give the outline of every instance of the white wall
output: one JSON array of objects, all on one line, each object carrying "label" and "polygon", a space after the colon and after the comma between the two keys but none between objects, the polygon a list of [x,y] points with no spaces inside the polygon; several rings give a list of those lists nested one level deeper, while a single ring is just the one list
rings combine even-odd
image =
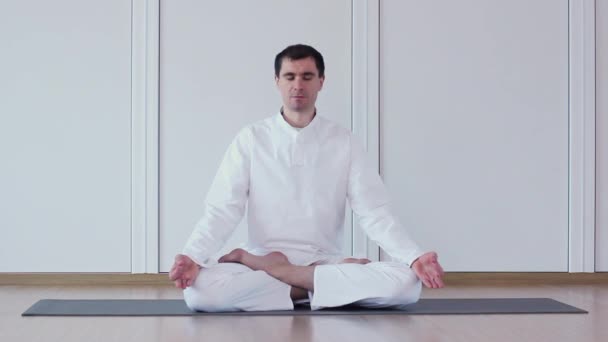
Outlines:
[{"label": "white wall", "polygon": [[596,271],[608,271],[608,95],[608,1],[604,0],[598,0],[596,4],[596,76],[596,157],[596,258]]},{"label": "white wall", "polygon": [[[567,271],[568,69],[567,0],[430,2],[381,0],[380,64],[367,67],[380,69],[381,168],[400,217],[422,245],[438,250],[448,271]],[[131,160],[146,158],[131,154],[131,15],[130,1],[55,1],[29,0],[0,3],[1,60],[0,83],[0,272],[131,272],[131,240],[131,205],[138,200],[131,192]],[[316,45],[326,57],[329,78],[319,100],[320,112],[348,127],[352,121],[352,58],[353,39],[379,39],[351,35],[351,0],[300,2],[275,0],[206,2],[161,0],[160,89],[159,227],[149,226],[146,231],[159,234],[159,269],[165,272],[200,216],[204,197],[222,154],[239,127],[274,113],[280,104],[272,79],[273,56],[286,45],[298,41]],[[596,269],[608,271],[608,251],[606,159],[606,72],[606,1],[598,1],[598,108]],[[244,224],[231,242],[245,239]]]},{"label": "white wall", "polygon": [[447,271],[566,271],[568,254],[568,40],[568,1],[440,1],[426,2],[393,0],[381,2],[381,169],[386,184],[390,189],[401,217],[422,246],[439,251]]},{"label": "white wall", "polygon": [[0,153],[2,166],[0,170],[0,272],[130,272],[130,93],[131,3],[124,1],[29,1],[3,1],[0,5],[0,39],[2,43],[0,57]]}]

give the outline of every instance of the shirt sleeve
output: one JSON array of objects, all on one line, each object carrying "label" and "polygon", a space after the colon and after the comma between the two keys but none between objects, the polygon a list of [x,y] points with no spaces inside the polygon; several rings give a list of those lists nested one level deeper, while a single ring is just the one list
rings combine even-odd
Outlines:
[{"label": "shirt sleeve", "polygon": [[211,185],[205,201],[203,216],[197,223],[184,248],[182,254],[186,255],[201,266],[209,266],[212,261],[208,259],[220,250],[231,235],[243,217],[249,192],[250,176],[250,151],[252,139],[249,129],[245,128],[239,132],[228,148]]},{"label": "shirt sleeve", "polygon": [[376,243],[396,261],[405,263],[410,266],[420,256],[424,254],[420,248],[409,236],[405,228],[398,221],[391,211],[389,197],[385,187],[378,173],[369,161],[362,146],[355,137],[351,135],[351,162],[349,174],[347,195],[352,209],[358,217],[360,225],[370,239]]}]

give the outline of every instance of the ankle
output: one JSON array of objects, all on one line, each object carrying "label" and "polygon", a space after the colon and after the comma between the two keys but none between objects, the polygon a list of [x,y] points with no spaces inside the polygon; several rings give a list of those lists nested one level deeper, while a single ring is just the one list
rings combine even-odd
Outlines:
[{"label": "ankle", "polygon": [[233,251],[235,259],[235,261],[239,263],[244,264],[244,260],[245,262],[247,252],[244,250],[240,248],[238,248]]},{"label": "ankle", "polygon": [[268,265],[264,267],[263,271],[264,271],[273,277],[279,280],[283,281],[285,279],[283,279],[286,273],[289,273],[289,269],[291,269],[293,265],[289,264],[275,264],[271,265]]},{"label": "ankle", "polygon": [[304,299],[308,298],[308,291],[305,289],[303,289],[298,287],[292,286],[291,289],[290,296],[292,300],[297,300]]}]

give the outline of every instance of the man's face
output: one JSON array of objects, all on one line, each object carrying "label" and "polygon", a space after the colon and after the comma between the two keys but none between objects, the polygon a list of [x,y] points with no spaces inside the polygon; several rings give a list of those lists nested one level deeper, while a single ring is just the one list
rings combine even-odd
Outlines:
[{"label": "man's face", "polygon": [[275,78],[278,87],[282,96],[284,108],[294,112],[301,112],[314,109],[315,104],[318,92],[323,88],[324,77],[319,77],[318,71],[314,60],[311,56],[303,59],[293,60],[287,58],[283,59],[279,76]]}]

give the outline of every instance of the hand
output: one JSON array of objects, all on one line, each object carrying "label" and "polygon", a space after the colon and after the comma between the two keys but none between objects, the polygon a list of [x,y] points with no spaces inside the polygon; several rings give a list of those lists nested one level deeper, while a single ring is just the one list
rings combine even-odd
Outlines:
[{"label": "hand", "polygon": [[437,253],[433,252],[429,252],[422,255],[417,260],[412,263],[411,267],[418,277],[423,283],[426,286],[430,288],[440,288],[444,286],[442,279],[444,273],[442,268],[438,261]]},{"label": "hand", "polygon": [[172,281],[174,281],[176,287],[183,289],[192,285],[196,279],[200,270],[199,265],[197,264],[191,259],[185,255],[179,254],[175,257],[175,261],[170,271],[169,276]]}]

